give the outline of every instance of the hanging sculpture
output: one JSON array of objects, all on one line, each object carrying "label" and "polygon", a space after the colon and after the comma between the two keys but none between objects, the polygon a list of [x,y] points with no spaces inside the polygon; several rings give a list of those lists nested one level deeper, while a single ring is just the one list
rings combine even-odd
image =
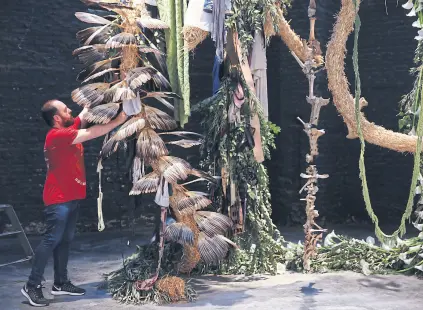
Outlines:
[{"label": "hanging sculpture", "polygon": [[[122,283],[137,291],[140,302],[151,292],[155,290],[156,281],[159,279],[165,240],[183,244],[183,256],[176,269],[180,272],[189,273],[200,260],[206,263],[217,262],[226,256],[230,246],[235,244],[224,236],[233,223],[225,215],[208,211],[200,211],[211,204],[205,193],[190,191],[181,182],[192,176],[198,177],[197,181],[216,182],[215,178],[191,167],[189,163],[179,158],[171,156],[165,144],[188,148],[202,143],[201,136],[192,132],[172,131],[178,127],[174,118],[153,105],[161,103],[170,110],[174,108],[168,100],[180,96],[170,91],[171,85],[165,77],[166,72],[161,72],[152,65],[156,63],[165,68],[163,51],[158,48],[157,32],[169,26],[157,18],[152,18],[143,1],[129,1],[125,4],[115,1],[82,0],[83,2],[103,12],[102,16],[81,12],[75,14],[78,19],[86,23],[99,25],[78,32],[77,37],[83,46],[73,52],[86,67],[77,77],[84,85],[72,92],[72,98],[78,104],[89,109],[89,120],[94,123],[108,123],[122,108],[131,116],[125,123],[106,137],[101,151],[98,171],[101,175],[102,163],[120,148],[126,149],[132,165],[132,180],[133,186],[130,195],[138,195],[156,192],[155,201],[160,207],[160,227],[158,237],[158,257],[155,271],[152,275]],[[170,283],[180,283],[180,278],[166,278],[157,282],[159,287],[163,287]],[[166,218],[169,213],[176,218],[176,222],[166,227]],[[101,202],[102,194],[100,189],[99,206],[99,219],[101,220]],[[169,140],[170,136],[182,137],[179,141]],[[184,298],[185,289],[178,298]],[[105,16],[109,11],[115,14]],[[99,224],[100,231],[105,225]]]}]

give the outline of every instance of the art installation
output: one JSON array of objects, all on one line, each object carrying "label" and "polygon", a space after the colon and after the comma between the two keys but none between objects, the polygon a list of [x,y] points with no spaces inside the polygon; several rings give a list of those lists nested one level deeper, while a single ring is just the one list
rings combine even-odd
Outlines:
[{"label": "art installation", "polygon": [[[83,0],[90,12],[77,12],[75,17],[91,26],[76,33],[81,46],[73,54],[86,66],[76,78],[83,84],[72,92],[72,98],[78,105],[89,108],[91,123],[107,123],[123,109],[131,117],[106,137],[99,158],[99,196],[98,200],[99,230],[103,230],[101,176],[102,167],[113,154],[123,151],[130,166],[132,187],[129,195],[155,194],[155,203],[160,209],[160,223],[155,240],[126,259],[122,268],[105,276],[108,288],[115,299],[125,303],[164,303],[195,299],[195,292],[182,275],[213,273],[238,274],[276,273],[282,269],[312,272],[324,272],[328,270],[352,270],[366,274],[393,271],[414,273],[423,271],[423,234],[407,240],[399,239],[405,234],[405,222],[412,217],[415,196],[422,194],[421,156],[423,129],[422,63],[423,59],[423,4],[418,0],[410,0],[403,5],[410,17],[417,16],[409,25],[418,28],[414,73],[417,77],[412,91],[404,97],[400,104],[402,110],[399,125],[403,133],[390,131],[367,120],[362,110],[369,103],[362,97],[358,62],[359,14],[360,0],[340,0],[341,5],[325,55],[315,34],[316,16],[320,0],[310,0],[306,14],[310,24],[309,40],[300,39],[285,18],[291,0]],[[305,181],[298,198],[304,200],[307,219],[304,225],[305,238],[303,244],[293,244],[285,241],[271,219],[269,180],[265,163],[275,145],[274,139],[281,129],[270,122],[268,111],[266,48],[272,36],[279,36],[287,46],[308,80],[308,95],[305,100],[311,107],[310,120],[300,120],[309,139],[310,150],[305,159],[309,166],[301,176]],[[323,239],[324,229],[317,224],[319,214],[316,208],[319,182],[329,176],[319,172],[314,159],[319,156],[318,141],[326,132],[318,128],[320,112],[331,101],[347,126],[349,139],[359,138],[361,147],[359,166],[366,209],[375,226],[375,233],[381,247],[370,236],[366,241],[346,238],[331,232]],[[399,152],[414,153],[414,166],[409,197],[399,228],[391,234],[382,232],[372,206],[367,186],[364,159],[366,142]],[[209,36],[214,43],[215,53],[211,84],[213,90],[202,102],[190,104],[189,54]],[[345,73],[346,42],[353,30],[355,86],[352,96]],[[168,147],[190,148],[200,146],[201,160],[199,170],[183,159],[170,155]],[[324,68],[327,72],[331,99],[316,97],[313,90],[316,74]],[[192,113],[201,115],[202,134],[182,130]],[[423,201],[421,197],[415,209],[414,227],[423,231]],[[204,185],[205,192],[189,189],[193,183]],[[308,192],[305,198],[300,197],[303,191]]]}]

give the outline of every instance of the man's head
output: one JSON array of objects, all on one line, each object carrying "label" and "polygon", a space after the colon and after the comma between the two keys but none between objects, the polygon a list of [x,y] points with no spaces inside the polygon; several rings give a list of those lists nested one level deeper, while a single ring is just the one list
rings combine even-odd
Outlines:
[{"label": "man's head", "polygon": [[41,110],[42,117],[43,117],[47,124],[51,127],[63,128],[68,127],[74,124],[74,119],[71,113],[72,111],[62,102],[56,99],[54,99],[46,102],[43,106]]}]

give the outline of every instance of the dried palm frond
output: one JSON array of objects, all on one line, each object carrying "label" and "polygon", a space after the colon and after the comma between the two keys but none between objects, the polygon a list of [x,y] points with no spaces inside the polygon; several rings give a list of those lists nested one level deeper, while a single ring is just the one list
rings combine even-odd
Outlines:
[{"label": "dried palm frond", "polygon": [[192,169],[190,172],[191,175],[196,176],[200,178],[216,184],[217,182],[216,178],[209,174],[203,171],[195,169]]},{"label": "dried palm frond", "polygon": [[106,143],[105,142],[100,153],[100,156],[102,160],[104,160],[108,158],[111,155],[116,152],[119,147],[124,145],[124,141],[119,141],[115,140],[112,136]]},{"label": "dried palm frond", "polygon": [[106,50],[103,44],[97,44],[95,45],[83,46],[74,50],[72,54],[78,58],[80,62],[87,66],[89,66],[96,62],[100,61],[105,60],[106,56]]},{"label": "dried palm frond", "polygon": [[174,111],[174,106],[166,100],[160,97],[155,97],[155,99],[162,103],[164,105],[171,110]]},{"label": "dried palm frond", "polygon": [[71,96],[73,101],[79,105],[85,107],[92,108],[98,105],[103,102],[104,96],[104,92],[110,87],[110,83],[94,83],[85,85],[72,91]]},{"label": "dried palm frond", "polygon": [[75,15],[79,20],[86,23],[95,24],[105,25],[110,23],[112,22],[100,16],[89,13],[83,12],[76,12]]},{"label": "dried palm frond", "polygon": [[212,201],[205,197],[191,192],[186,192],[184,193],[188,196],[177,201],[176,206],[176,207],[180,213],[184,215],[191,214],[198,210],[204,209],[212,203]]},{"label": "dried palm frond", "polygon": [[146,118],[152,128],[163,130],[173,130],[173,129],[177,128],[177,124],[173,117],[170,116],[166,113],[160,110],[150,106],[144,105],[144,112],[146,116]]},{"label": "dried palm frond", "polygon": [[111,24],[109,24],[101,27],[91,34],[83,44],[84,45],[88,45],[92,44],[93,40],[97,39],[98,43],[105,43],[107,40],[111,31]]},{"label": "dried palm frond", "polygon": [[217,235],[211,238],[201,232],[198,239],[198,249],[200,253],[202,261],[207,264],[217,263],[221,260],[226,256],[229,249],[229,246],[225,239],[221,238],[223,236]]},{"label": "dried palm frond", "polygon": [[139,47],[139,51],[142,53],[154,53],[156,55],[166,55],[163,52],[156,48],[145,46],[141,46],[143,47]]},{"label": "dried palm frond", "polygon": [[190,164],[184,160],[176,157],[168,156],[159,157],[157,169],[165,178],[169,183],[175,183],[179,180],[185,180],[192,169]]},{"label": "dried palm frond", "polygon": [[184,224],[182,223],[172,223],[172,224],[166,227],[165,234],[165,239],[170,241],[177,242],[181,244],[186,245],[184,244],[193,245],[194,243],[194,234],[190,228]]},{"label": "dried palm frond", "polygon": [[196,140],[180,139],[182,140],[172,141],[166,142],[166,144],[170,144],[179,146],[185,148],[191,148],[191,147],[200,145],[204,142],[201,140]]},{"label": "dried palm frond", "polygon": [[107,90],[106,90],[104,94],[104,98],[106,102],[110,102],[115,101],[114,98],[116,92],[118,88],[122,87],[125,84],[123,83],[125,82],[117,80],[120,82],[117,82]]},{"label": "dried palm frond", "polygon": [[96,5],[100,6],[101,5],[122,5],[122,3],[118,0],[80,0],[84,3],[89,6]]},{"label": "dried palm frond", "polygon": [[112,154],[117,150],[119,146],[123,145],[123,141],[131,136],[131,135],[145,127],[145,119],[138,117],[134,117],[129,120],[119,128],[116,132],[103,146],[101,152],[101,158],[104,159],[108,158]]},{"label": "dried palm frond", "polygon": [[157,173],[153,171],[139,179],[133,186],[131,192],[130,190],[130,195],[136,195],[150,193],[157,192],[160,181],[160,177]]},{"label": "dried palm frond", "polygon": [[159,29],[169,29],[169,25],[162,21],[163,20],[156,19],[149,17],[142,17],[137,19],[137,23],[140,28]]},{"label": "dried palm frond", "polygon": [[120,32],[122,33],[117,34],[109,39],[106,43],[105,47],[108,49],[113,49],[128,45],[135,45],[137,44],[137,40],[134,34],[125,32]]},{"label": "dried palm frond", "polygon": [[183,99],[178,94],[171,92],[148,92],[141,90],[140,91],[140,95],[141,99],[148,98],[160,98],[158,97],[170,98]]},{"label": "dried palm frond", "polygon": [[131,99],[133,99],[137,97],[133,90],[128,87],[117,87],[114,92],[113,99],[114,102],[126,100]]},{"label": "dried palm frond", "polygon": [[107,69],[92,75],[83,81],[83,83],[85,83],[89,81],[97,78],[102,76],[107,73],[115,71],[117,71],[120,69],[116,68],[111,68]]},{"label": "dried palm frond", "polygon": [[158,134],[161,135],[173,135],[187,138],[189,139],[191,135],[196,136],[203,138],[204,138],[204,136],[200,134],[194,132],[184,131],[174,131],[172,132],[163,132]]},{"label": "dried palm frond", "polygon": [[117,141],[123,140],[127,138],[128,138],[135,133],[135,132],[140,131],[145,127],[145,119],[140,117],[132,117],[132,118],[126,121],[119,129],[112,138],[116,140]]},{"label": "dried palm frond", "polygon": [[108,37],[109,28],[104,26],[98,26],[94,27],[90,27],[83,30],[78,31],[76,35],[77,40],[82,44],[86,45],[91,43],[91,42],[99,44],[103,44],[107,41]]},{"label": "dried palm frond", "polygon": [[144,128],[139,134],[137,145],[137,149],[138,153],[143,160],[147,163],[149,163],[159,157],[168,155],[168,151],[162,139],[158,136],[156,132],[150,128]]},{"label": "dried palm frond", "polygon": [[90,122],[102,124],[105,124],[109,122],[117,115],[120,105],[120,103],[116,103],[112,102],[113,103],[104,104],[97,106],[92,109],[88,110],[86,117],[86,120]]},{"label": "dried palm frond", "polygon": [[95,73],[97,73],[104,70],[109,69],[112,67],[112,62],[117,58],[107,58],[109,59],[102,60],[94,63],[85,68],[78,74],[77,79],[79,81],[85,80],[86,78]]},{"label": "dried palm frond", "polygon": [[131,70],[127,73],[126,80],[129,86],[133,89],[137,88],[143,85],[152,79],[158,88],[171,88],[169,81],[158,71],[152,67],[140,67]]},{"label": "dried palm frond", "polygon": [[194,218],[200,230],[207,234],[207,235],[211,237],[218,234],[223,234],[227,232],[231,228],[233,224],[231,219],[223,214],[214,212],[206,211],[199,211],[194,214]]}]

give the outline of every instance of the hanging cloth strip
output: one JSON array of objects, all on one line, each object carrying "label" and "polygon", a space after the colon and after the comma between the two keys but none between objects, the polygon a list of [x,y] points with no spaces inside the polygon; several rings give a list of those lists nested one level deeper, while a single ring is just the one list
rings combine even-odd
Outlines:
[{"label": "hanging cloth strip", "polygon": [[[240,65],[244,78],[251,92],[255,95],[255,90],[254,83],[250,69],[247,61],[242,57],[241,52],[241,48],[237,32],[235,32],[231,29],[228,29],[228,38],[230,38],[227,43],[227,54],[233,66],[234,65]],[[253,150],[254,156],[257,162],[260,163],[264,161],[264,155],[262,147],[261,139],[260,126],[260,121],[257,113],[253,113],[251,120],[251,126],[255,129],[254,134],[254,146]]]},{"label": "hanging cloth strip", "polygon": [[101,171],[103,168],[101,161],[101,158],[98,163],[97,170],[98,175],[99,173],[99,197],[97,198],[98,224],[98,229],[99,231],[103,231],[105,228],[103,217],[102,206],[103,195],[102,190],[101,183]]},{"label": "hanging cloth strip", "polygon": [[252,73],[256,91],[256,94],[262,106],[265,119],[268,120],[268,100],[267,77],[267,69],[266,48],[263,36],[261,32],[256,31],[250,59],[250,63],[251,73]]},{"label": "hanging cloth strip", "polygon": [[216,55],[221,63],[224,57],[224,51],[225,37],[226,39],[225,32],[225,28],[224,24],[225,20],[225,0],[213,0],[213,10],[212,8],[213,22],[212,27],[211,36],[216,46]]}]

